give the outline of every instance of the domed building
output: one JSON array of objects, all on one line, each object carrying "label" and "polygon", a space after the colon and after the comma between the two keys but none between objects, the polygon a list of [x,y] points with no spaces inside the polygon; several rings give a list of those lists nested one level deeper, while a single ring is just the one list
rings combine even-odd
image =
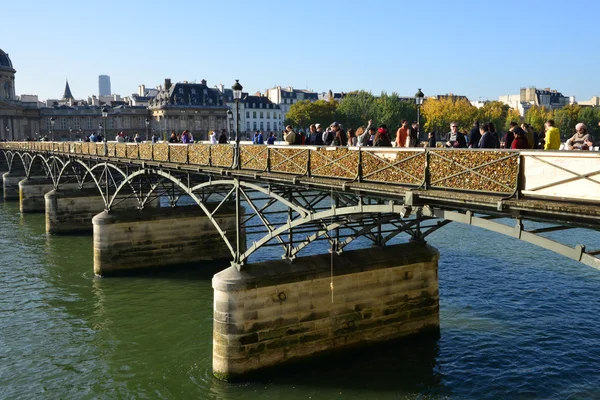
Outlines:
[{"label": "domed building", "polygon": [[15,77],[16,72],[9,57],[5,52],[0,49],[0,100],[16,100],[14,87]]},{"label": "domed building", "polygon": [[40,111],[37,107],[37,104],[23,103],[16,98],[15,91],[15,75],[16,71],[8,54],[0,49],[0,140],[23,140],[27,138],[35,138],[36,133],[40,131]]}]

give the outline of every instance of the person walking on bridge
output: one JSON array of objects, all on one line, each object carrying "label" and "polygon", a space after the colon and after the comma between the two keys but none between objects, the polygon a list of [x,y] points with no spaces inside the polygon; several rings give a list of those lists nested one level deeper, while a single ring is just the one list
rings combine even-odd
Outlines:
[{"label": "person walking on bridge", "polygon": [[554,126],[555,124],[554,120],[548,119],[544,125],[546,130],[545,137],[545,141],[544,150],[560,150],[560,132],[558,128]]},{"label": "person walking on bridge", "polygon": [[396,139],[395,141],[396,147],[407,147],[407,139],[409,135],[408,130],[408,121],[404,118],[401,122],[401,127],[397,130]]},{"label": "person walking on bridge", "polygon": [[289,145],[293,145],[295,143],[296,139],[296,134],[293,129],[289,124],[285,129],[285,134],[284,138],[285,142]]},{"label": "person walking on bridge", "polygon": [[478,120],[474,121],[473,127],[470,132],[469,137],[468,147],[471,148],[478,148],[481,137],[480,128],[480,124]]},{"label": "person walking on bridge", "polygon": [[455,148],[466,148],[467,146],[465,135],[458,131],[458,127],[456,122],[453,122],[450,124],[451,130],[446,136],[446,147]]}]

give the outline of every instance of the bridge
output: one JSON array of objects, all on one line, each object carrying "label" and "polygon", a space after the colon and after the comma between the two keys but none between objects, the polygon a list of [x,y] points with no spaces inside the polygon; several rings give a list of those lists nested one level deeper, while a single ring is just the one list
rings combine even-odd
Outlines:
[{"label": "bridge", "polygon": [[[600,153],[493,150],[359,148],[217,144],[151,144],[47,142],[0,143],[0,171],[4,170],[4,199],[20,199],[22,211],[46,212],[47,232],[67,232],[88,226],[94,233],[94,271],[101,276],[126,269],[227,258],[232,266],[215,276],[214,369],[218,377],[231,378],[258,369],[329,350],[413,334],[438,326],[437,251],[426,244],[427,236],[453,222],[483,228],[546,248],[600,270],[600,243],[586,243],[586,230],[600,231]],[[572,229],[582,232],[581,243],[574,246],[547,238],[546,233]],[[328,254],[305,256],[301,253],[316,244]],[[282,258],[278,261],[257,261],[259,251]],[[409,235],[409,244],[391,245],[392,240],[401,234]]]}]

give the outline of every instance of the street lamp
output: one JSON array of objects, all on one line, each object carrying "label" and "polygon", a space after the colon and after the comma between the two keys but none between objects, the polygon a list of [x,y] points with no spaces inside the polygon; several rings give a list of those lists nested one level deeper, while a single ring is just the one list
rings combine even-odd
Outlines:
[{"label": "street lamp", "polygon": [[228,128],[228,136],[231,140],[231,133],[233,129],[233,114],[230,108],[227,110]]},{"label": "street lamp", "polygon": [[417,117],[418,135],[419,141],[421,140],[420,129],[420,107],[423,103],[424,97],[424,95],[420,87],[415,95],[415,102],[417,106]]},{"label": "street lamp", "polygon": [[83,131],[81,127],[79,127],[78,132],[78,133],[80,136],[80,142],[83,137]]},{"label": "street lamp", "polygon": [[8,125],[5,127],[6,131],[6,137],[8,140],[9,136],[9,133],[10,129]]},{"label": "street lamp", "polygon": [[145,120],[146,131],[146,135],[145,140],[148,141],[148,133],[150,121],[147,117]]},{"label": "street lamp", "polygon": [[243,87],[242,86],[239,82],[240,81],[236,79],[236,83],[232,86],[234,101],[235,99],[236,111],[236,126],[235,139],[236,145],[239,145],[239,131],[240,129],[239,122],[240,117],[239,116],[239,100],[241,99]]},{"label": "street lamp", "polygon": [[50,119],[51,130],[50,133],[52,141],[54,141],[54,126],[56,121],[55,120],[52,116]]},{"label": "street lamp", "polygon": [[103,133],[104,139],[106,142],[106,119],[108,116],[108,111],[106,107],[103,107],[101,111],[103,120],[103,125],[102,123],[103,129]]},{"label": "street lamp", "polygon": [[72,135],[73,131],[72,127],[69,127],[69,132],[70,136],[69,137],[69,141],[72,141]]}]

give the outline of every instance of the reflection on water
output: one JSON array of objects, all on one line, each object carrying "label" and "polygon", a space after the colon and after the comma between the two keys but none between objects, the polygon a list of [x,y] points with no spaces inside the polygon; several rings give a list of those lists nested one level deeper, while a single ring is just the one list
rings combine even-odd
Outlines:
[{"label": "reflection on water", "polygon": [[[600,394],[598,374],[600,367],[600,302],[597,295],[600,284],[600,272],[531,245],[473,228],[452,224],[431,236],[430,243],[440,249],[441,338],[390,343],[366,350],[318,358],[299,365],[277,368],[246,383],[225,383],[211,375],[212,331],[212,275],[223,266],[203,264],[194,269],[158,271],[142,275],[105,279],[93,277],[91,236],[46,236],[43,215],[20,215],[15,203],[0,203],[0,398],[50,398],[73,399],[96,398],[301,399],[508,398],[599,398]],[[600,233],[585,234],[589,244],[600,243]],[[581,239],[574,230],[564,240],[575,242]],[[321,242],[311,249],[323,251],[327,245]],[[266,251],[257,258],[273,256]]]}]

